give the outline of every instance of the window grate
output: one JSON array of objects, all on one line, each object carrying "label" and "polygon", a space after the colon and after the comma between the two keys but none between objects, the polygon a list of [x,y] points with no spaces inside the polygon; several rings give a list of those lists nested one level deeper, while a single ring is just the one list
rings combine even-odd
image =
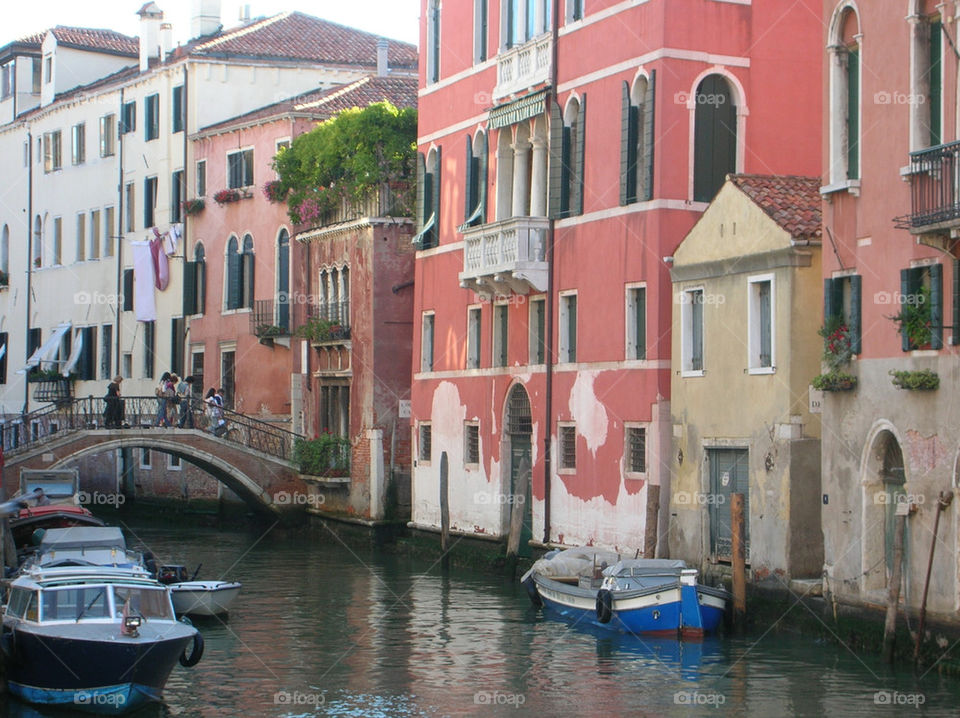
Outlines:
[{"label": "window grate", "polygon": [[629,471],[636,473],[646,473],[646,443],[645,428],[639,427],[628,428]]},{"label": "window grate", "polygon": [[465,424],[465,435],[464,460],[465,464],[479,464],[480,460],[479,439],[479,425],[475,424]]},{"label": "window grate", "polygon": [[429,424],[421,424],[419,435],[419,459],[422,463],[431,461],[432,443],[432,426]]},{"label": "window grate", "polygon": [[560,469],[576,469],[576,430],[575,426],[560,426]]},{"label": "window grate", "polygon": [[529,398],[525,389],[520,385],[516,385],[511,391],[508,406],[508,412],[507,433],[513,435],[528,435],[532,433],[531,409],[530,408]]}]

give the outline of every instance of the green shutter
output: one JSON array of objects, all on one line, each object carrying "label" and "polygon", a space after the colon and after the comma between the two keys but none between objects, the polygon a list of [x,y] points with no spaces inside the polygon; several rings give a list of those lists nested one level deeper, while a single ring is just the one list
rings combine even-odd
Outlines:
[{"label": "green shutter", "polygon": [[424,153],[418,153],[417,158],[417,183],[416,187],[417,191],[416,202],[416,222],[417,232],[421,231],[427,216],[425,209],[425,198],[430,194],[425,191],[426,174],[425,157]]},{"label": "green shutter", "polygon": [[848,326],[852,353],[858,355],[862,353],[862,277],[859,275],[853,275],[849,277],[850,285],[850,314]]},{"label": "green shutter", "polygon": [[240,256],[237,251],[236,246],[236,240],[232,238],[231,243],[232,246],[228,246],[227,261],[227,310],[239,308],[241,299],[240,277],[241,273]]},{"label": "green shutter", "polygon": [[[900,273],[900,280],[901,286],[900,291],[902,300],[906,300],[912,292],[911,269],[902,269]],[[911,345],[909,337],[905,329],[901,328],[901,335],[902,351],[910,351]]]},{"label": "green shutter", "polygon": [[253,308],[254,286],[254,279],[255,255],[251,252],[246,251],[241,255],[242,299],[244,308]]},{"label": "green shutter", "polygon": [[571,295],[568,301],[568,327],[569,353],[568,360],[572,363],[577,361],[577,295]]},{"label": "green shutter", "polygon": [[441,186],[442,162],[441,147],[435,147],[435,162],[434,169],[432,173],[432,197],[431,202],[432,210],[436,218],[434,224],[429,233],[429,243],[425,241],[425,246],[434,247],[439,246],[440,234],[441,202]]},{"label": "green shutter", "polygon": [[643,115],[639,120],[642,124],[640,130],[643,134],[642,141],[642,148],[643,156],[638,158],[642,172],[641,177],[642,186],[638,188],[639,199],[645,201],[651,200],[653,196],[654,177],[655,123],[655,95],[656,71],[652,69],[647,85],[643,107]]},{"label": "green shutter", "polygon": [[563,160],[563,147],[564,129],[559,105],[555,98],[551,98],[550,111],[549,168],[548,213],[551,218],[558,218],[562,216]]},{"label": "green shutter", "polygon": [[134,276],[133,269],[123,269],[123,311],[133,311],[134,307]]},{"label": "green shutter", "polygon": [[475,206],[476,177],[475,166],[475,162],[472,147],[472,138],[468,133],[465,144],[466,148],[465,167],[464,200],[464,222],[469,221]]},{"label": "green shutter", "polygon": [[629,84],[623,80],[621,90],[621,137],[619,205],[624,206],[635,200],[635,174],[634,170],[636,142],[633,138],[633,108],[631,104]]},{"label": "green shutter", "polygon": [[571,162],[572,140],[571,135],[573,130],[569,127],[564,125],[562,131],[561,155],[562,155],[561,167],[560,208],[560,217],[567,217],[571,215],[571,189],[572,167]]},{"label": "green shutter", "polygon": [[636,294],[636,323],[635,327],[636,337],[636,359],[646,359],[646,288],[640,288],[635,290]]},{"label": "green shutter", "polygon": [[932,349],[941,349],[943,345],[943,302],[942,279],[942,265],[938,263],[929,267],[930,273],[930,294],[931,302],[930,319],[931,323],[930,340]]},{"label": "green shutter", "polygon": [[475,224],[481,225],[486,223],[486,210],[487,188],[488,146],[486,133],[482,133],[477,136],[474,151],[474,156],[477,163],[476,168],[478,191],[477,205],[479,208],[479,215],[475,221]]},{"label": "green shutter", "polygon": [[953,263],[953,281],[952,304],[953,311],[952,318],[952,331],[951,344],[954,345],[960,344],[960,260],[954,258]]},{"label": "green shutter", "polygon": [[847,179],[859,179],[859,118],[860,110],[859,106],[860,92],[859,48],[848,51],[847,82],[848,88],[847,105]]},{"label": "green shutter", "polygon": [[575,154],[574,178],[572,214],[582,215],[584,210],[584,180],[585,158],[585,115],[587,98],[585,93],[581,98],[577,120],[577,126]]},{"label": "green shutter", "polygon": [[183,306],[182,313],[186,316],[197,314],[197,262],[185,261],[183,267],[183,285],[182,300]]},{"label": "green shutter", "polygon": [[196,280],[198,313],[205,314],[205,299],[206,295],[205,272],[205,260],[201,259],[196,262]]},{"label": "green shutter", "polygon": [[929,66],[929,145],[933,146],[941,144],[942,140],[941,114],[942,110],[942,25],[940,21],[933,21],[930,26],[930,38],[929,47],[930,51]]}]

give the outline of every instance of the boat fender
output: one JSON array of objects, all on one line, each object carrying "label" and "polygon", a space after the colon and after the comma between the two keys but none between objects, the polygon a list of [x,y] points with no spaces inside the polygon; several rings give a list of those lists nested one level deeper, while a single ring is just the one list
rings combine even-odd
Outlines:
[{"label": "boat fender", "polygon": [[543,607],[543,602],[539,593],[532,575],[530,575],[524,580],[522,584],[526,591],[534,607],[538,609]]},{"label": "boat fender", "polygon": [[193,637],[193,649],[188,658],[185,648],[179,659],[180,664],[185,667],[193,667],[199,662],[203,654],[204,648],[204,642],[202,636],[198,630]]},{"label": "boat fender", "polygon": [[610,622],[612,615],[612,607],[613,599],[611,591],[605,588],[601,588],[598,592],[596,600],[596,616],[598,621],[603,624]]}]

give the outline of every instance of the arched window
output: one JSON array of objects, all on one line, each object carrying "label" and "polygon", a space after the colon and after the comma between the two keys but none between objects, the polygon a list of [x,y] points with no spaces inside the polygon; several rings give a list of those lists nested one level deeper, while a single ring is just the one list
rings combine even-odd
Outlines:
[{"label": "arched window", "polygon": [[553,107],[551,121],[551,160],[550,197],[551,215],[565,217],[583,214],[584,167],[585,151],[585,124],[586,94],[579,98],[571,98],[567,105],[562,121],[555,103]]},{"label": "arched window", "polygon": [[252,308],[254,296],[254,242],[251,234],[245,234],[243,241],[243,247],[240,265],[241,307],[246,308]]},{"label": "arched window", "polygon": [[912,98],[920,98],[910,103],[911,120],[910,131],[910,150],[917,150],[942,144],[943,138],[943,92],[944,82],[943,69],[944,35],[942,18],[933,0],[912,0],[907,20],[910,24],[913,47],[911,58]]},{"label": "arched window", "polygon": [[655,71],[652,71],[649,78],[642,76],[638,77],[631,88],[626,81],[622,86],[621,154],[620,204],[625,205],[639,201],[651,200],[653,195],[654,127]]},{"label": "arched window", "polygon": [[694,119],[695,126],[694,149],[694,201],[710,202],[724,183],[727,174],[737,172],[737,110],[729,83],[722,75],[712,74],[705,77],[696,88]]},{"label": "arched window", "polygon": [[284,228],[279,232],[277,247],[277,311],[276,322],[278,326],[286,330],[290,329],[290,299],[289,295],[290,285],[290,244],[288,231]]},{"label": "arched window", "polygon": [[42,247],[43,241],[42,222],[41,218],[38,214],[35,219],[34,226],[32,253],[31,261],[34,268],[39,268],[42,263]]},{"label": "arched window", "polygon": [[418,232],[412,241],[422,249],[429,249],[439,245],[441,162],[441,147],[433,147],[425,158],[421,152],[418,157],[417,210]]},{"label": "arched window", "polygon": [[853,0],[845,0],[834,12],[829,31],[830,43],[828,47],[830,71],[829,75],[830,89],[829,107],[830,125],[830,185],[860,179],[860,167],[859,141],[860,135],[860,23]]},{"label": "arched window", "polygon": [[232,235],[229,239],[226,247],[225,304],[227,310],[234,310],[240,308],[242,299],[241,286],[241,262],[239,252],[239,245],[237,237]]},{"label": "arched window", "polygon": [[9,283],[9,229],[8,225],[4,225],[0,234],[0,286],[7,286]]},{"label": "arched window", "polygon": [[465,219],[464,224],[468,226],[483,225],[486,220],[487,159],[487,145],[485,133],[479,131],[474,139],[467,135],[466,140],[466,176],[465,199]]}]

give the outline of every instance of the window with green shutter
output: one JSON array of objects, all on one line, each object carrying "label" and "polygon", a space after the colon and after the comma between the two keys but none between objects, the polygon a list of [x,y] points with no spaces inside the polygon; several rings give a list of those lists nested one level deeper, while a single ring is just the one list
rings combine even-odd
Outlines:
[{"label": "window with green shutter", "polygon": [[859,47],[855,47],[848,50],[847,75],[847,134],[847,179],[859,179],[859,143],[860,121],[860,58]]},{"label": "window with green shutter", "polygon": [[862,279],[859,274],[824,279],[824,325],[833,317],[837,317],[848,327],[852,354],[857,355],[862,353],[862,321],[861,317],[862,291]]}]

